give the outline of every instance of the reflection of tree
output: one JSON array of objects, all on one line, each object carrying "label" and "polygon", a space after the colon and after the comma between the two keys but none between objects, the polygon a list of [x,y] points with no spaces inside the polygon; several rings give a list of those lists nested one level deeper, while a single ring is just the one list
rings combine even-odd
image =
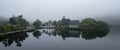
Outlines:
[{"label": "reflection of tree", "polygon": [[53,36],[57,36],[57,35],[62,37],[64,41],[66,38],[72,37],[77,38],[81,37],[80,36],[80,31],[67,30],[54,30],[52,31],[44,30],[44,34],[45,33],[50,36],[53,35]]},{"label": "reflection of tree", "polygon": [[50,36],[52,35],[55,36],[58,34],[55,32],[58,32],[54,30],[54,31],[51,29],[46,29],[48,30],[43,30],[43,34],[44,33]]},{"label": "reflection of tree", "polygon": [[4,39],[4,37],[2,36],[0,36],[0,41],[1,43]]},{"label": "reflection of tree", "polygon": [[57,30],[54,30],[52,33],[53,36],[56,36],[57,34]]},{"label": "reflection of tree", "polygon": [[102,29],[96,29],[98,30],[94,30],[90,31],[91,30],[87,31],[86,30],[82,31],[82,38],[86,39],[87,40],[94,39],[98,37],[100,38],[105,37],[108,33],[108,31],[104,29],[100,30]]},{"label": "reflection of tree", "polygon": [[39,36],[41,36],[41,32],[39,31],[34,31],[33,34],[33,36],[37,38],[38,40]]},{"label": "reflection of tree", "polygon": [[11,43],[12,45],[14,41],[16,44],[16,46],[21,47],[22,46],[21,42],[24,40],[25,40],[26,37],[28,37],[27,33],[23,32],[25,33],[18,33],[9,35],[1,36],[0,35],[0,39],[2,39],[2,41],[0,41],[1,42],[3,42],[4,46],[7,47],[11,45]]}]

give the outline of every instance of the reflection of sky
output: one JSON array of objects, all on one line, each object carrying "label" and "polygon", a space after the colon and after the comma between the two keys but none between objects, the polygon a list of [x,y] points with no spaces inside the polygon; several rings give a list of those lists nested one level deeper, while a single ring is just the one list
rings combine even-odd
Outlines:
[{"label": "reflection of sky", "polygon": [[0,47],[2,50],[4,49],[15,50],[25,50],[23,49],[28,50],[35,50],[33,49],[38,50],[81,50],[79,49],[84,50],[120,50],[119,46],[120,46],[119,44],[120,40],[119,41],[120,35],[120,31],[111,31],[106,37],[93,39],[94,40],[87,40],[80,38],[66,38],[66,40],[64,41],[61,36],[57,36],[53,37],[55,36],[50,36],[43,33],[39,38],[40,39],[36,39],[33,35],[32,33],[28,33],[29,35],[28,39],[27,37],[26,40],[23,41],[22,46],[21,48],[17,47],[13,44],[12,46],[5,48],[2,46],[2,48]]},{"label": "reflection of sky", "polygon": [[80,19],[86,17],[92,17],[99,16],[103,15],[102,16],[106,15],[113,14],[117,13],[118,14],[120,10],[120,0],[0,0],[0,16],[10,17],[15,14],[16,15],[23,14],[25,17],[26,18],[30,21],[33,21],[38,18],[43,21],[46,21],[50,19],[61,19],[63,15],[64,16],[67,16],[68,18],[75,19]]}]

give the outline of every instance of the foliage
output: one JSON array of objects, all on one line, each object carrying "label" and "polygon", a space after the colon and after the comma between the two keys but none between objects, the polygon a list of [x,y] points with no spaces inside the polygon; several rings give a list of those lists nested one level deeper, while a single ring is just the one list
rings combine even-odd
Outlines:
[{"label": "foliage", "polygon": [[109,32],[109,28],[108,24],[102,21],[98,21],[97,24],[96,28],[108,30]]},{"label": "foliage", "polygon": [[[20,33],[13,34],[2,36],[0,36],[0,42],[3,42],[0,44],[2,44],[6,47],[8,47],[12,45],[13,44],[17,45],[15,46],[17,47],[21,47],[22,46],[22,42],[28,37],[28,34],[26,32],[22,32]],[[7,40],[6,41],[6,39],[7,39]]]},{"label": "foliage", "polygon": [[91,30],[95,29],[96,25],[96,21],[94,19],[90,18],[85,18],[87,19],[82,20],[81,25],[82,29],[87,29]]},{"label": "foliage", "polygon": [[21,30],[25,29],[25,28],[19,25],[15,25],[14,28],[14,30]]},{"label": "foliage", "polygon": [[79,28],[65,28],[65,30],[82,30]]},{"label": "foliage", "polygon": [[33,26],[35,26],[35,28],[40,28],[42,24],[42,22],[41,21],[37,19],[38,20],[34,21]]},{"label": "foliage", "polygon": [[81,33],[82,36],[81,37],[87,40],[89,40],[97,38],[97,37],[101,38],[106,36],[109,32],[107,29],[95,29],[97,30],[93,30],[85,31],[87,30],[82,30],[82,35]]},{"label": "foliage", "polygon": [[22,18],[22,15],[17,16],[19,17],[14,16],[9,19],[9,23],[13,25],[19,25],[23,27],[25,27],[29,25],[28,21],[25,20],[27,19]]},{"label": "foliage", "polygon": [[13,31],[14,30],[14,26],[9,24],[5,26],[4,25],[5,32]]},{"label": "foliage", "polygon": [[37,30],[38,31],[34,31],[33,34],[33,36],[37,38],[38,40],[39,36],[43,35],[41,33],[41,32]]},{"label": "foliage", "polygon": [[108,24],[103,21],[97,21],[91,18],[87,18],[83,20],[82,20],[81,24],[82,30],[82,38],[85,38],[86,40],[93,39],[97,37],[100,37],[101,38],[107,35],[109,31],[109,27]]},{"label": "foliage", "polygon": [[0,26],[0,33],[3,32],[7,32],[19,30],[22,30],[26,28],[27,25],[28,27],[29,23],[25,20],[27,19],[21,18],[24,16],[22,15],[17,16],[19,17],[14,16],[10,18],[9,19],[9,23],[4,25],[5,26]]},{"label": "foliage", "polygon": [[3,32],[4,30],[4,29],[0,24],[0,32]]},{"label": "foliage", "polygon": [[52,24],[52,25],[57,26],[57,21],[53,21]]},{"label": "foliage", "polygon": [[5,32],[7,32],[19,30],[23,30],[25,28],[19,25],[14,25],[8,24],[4,26],[2,26],[4,27],[0,26],[0,33]]},{"label": "foliage", "polygon": [[83,20],[82,19],[81,26],[83,31],[84,29],[86,30],[90,30],[103,29],[109,29],[109,28],[108,24],[102,21],[97,21],[91,18],[87,18]]}]

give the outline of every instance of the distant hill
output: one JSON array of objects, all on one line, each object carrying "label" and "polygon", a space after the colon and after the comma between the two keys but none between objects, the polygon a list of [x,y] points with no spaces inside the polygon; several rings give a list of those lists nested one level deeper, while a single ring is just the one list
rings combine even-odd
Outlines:
[{"label": "distant hill", "polygon": [[6,18],[2,16],[0,16],[0,25],[2,25],[8,23],[8,18]]},{"label": "distant hill", "polygon": [[98,17],[95,19],[100,20],[107,22],[110,26],[119,26],[120,28],[120,15],[110,15],[108,16],[102,17]]}]

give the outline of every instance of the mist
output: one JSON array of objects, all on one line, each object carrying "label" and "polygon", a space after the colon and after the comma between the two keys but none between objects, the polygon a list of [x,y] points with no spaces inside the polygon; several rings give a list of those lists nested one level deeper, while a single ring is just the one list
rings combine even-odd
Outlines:
[{"label": "mist", "polygon": [[[0,50],[41,50],[81,50],[120,50],[120,8],[120,0],[0,0],[0,48],[1,46]],[[66,16],[65,17],[65,18],[62,17]]]},{"label": "mist", "polygon": [[93,18],[98,18],[103,19],[105,20],[110,18],[108,17],[113,18],[115,17],[113,16],[117,16],[117,20],[118,18],[120,19],[118,16],[120,16],[119,13],[120,15],[120,0],[0,0],[0,15],[6,18],[9,18],[13,16],[11,15],[21,15],[21,13],[24,17],[25,18],[29,21],[32,22],[36,20],[36,19],[40,19],[41,21],[45,22],[49,20],[59,20],[64,16],[66,16],[66,18],[74,19],[79,20],[90,17]]}]

